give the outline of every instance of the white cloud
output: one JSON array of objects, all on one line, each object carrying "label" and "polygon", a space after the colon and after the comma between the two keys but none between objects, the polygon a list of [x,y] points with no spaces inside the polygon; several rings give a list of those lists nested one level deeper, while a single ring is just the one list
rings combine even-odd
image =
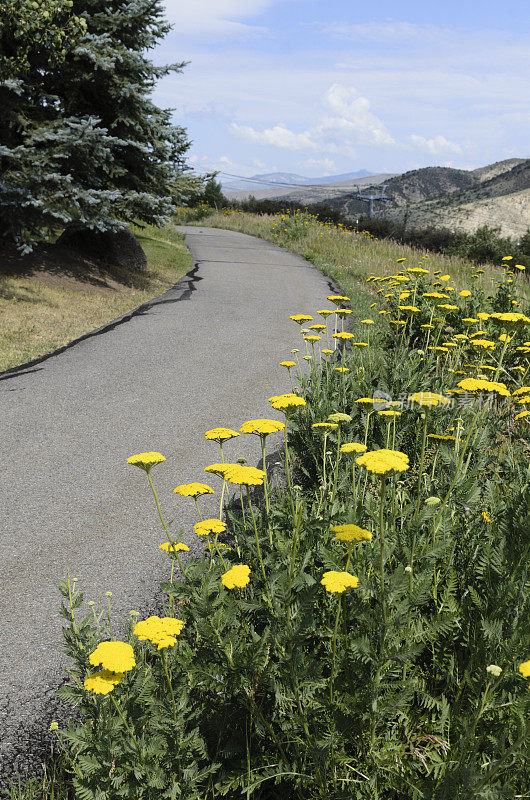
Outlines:
[{"label": "white cloud", "polygon": [[169,21],[175,25],[175,32],[179,35],[192,35],[196,39],[202,39],[220,36],[235,38],[248,38],[264,32],[266,29],[239,21],[251,18],[271,7],[278,0],[199,0],[195,2],[191,0],[165,0],[166,16]]},{"label": "white cloud", "polygon": [[436,29],[431,26],[420,26],[409,22],[389,21],[387,22],[380,22],[357,24],[338,22],[329,23],[323,27],[324,32],[341,38],[374,40],[378,42],[384,41],[407,40],[416,39],[427,34],[435,33]]},{"label": "white cloud", "polygon": [[326,128],[332,128],[336,124],[349,131],[359,144],[395,144],[394,140],[383,123],[370,110],[370,101],[359,94],[355,88],[336,83],[327,90],[324,99],[325,103],[337,116],[325,122]]},{"label": "white cloud", "polygon": [[462,148],[457,144],[448,140],[444,136],[438,135],[430,139],[414,134],[408,137],[415,147],[431,154],[437,155],[449,152],[451,153],[462,154],[463,152]]},{"label": "white cloud", "polygon": [[[383,123],[371,112],[369,100],[358,93],[356,89],[335,83],[327,89],[323,97],[321,115],[317,117],[316,124],[302,132],[295,132],[282,123],[259,130],[252,126],[231,123],[230,130],[238,136],[263,146],[272,146],[292,151],[311,150],[318,150],[323,154],[338,154],[352,158],[356,157],[356,145],[392,146],[397,144]],[[331,115],[323,113],[326,108],[335,113]]]},{"label": "white cloud", "polygon": [[238,136],[257,143],[261,145],[269,145],[290,150],[316,149],[316,144],[312,139],[309,131],[297,134],[287,128],[282,123],[260,131],[248,125],[243,126],[233,122],[230,126],[231,130]]},{"label": "white cloud", "polygon": [[325,174],[328,174],[330,171],[335,169],[335,162],[328,158],[308,158],[301,166],[304,168],[312,169],[323,170]]}]

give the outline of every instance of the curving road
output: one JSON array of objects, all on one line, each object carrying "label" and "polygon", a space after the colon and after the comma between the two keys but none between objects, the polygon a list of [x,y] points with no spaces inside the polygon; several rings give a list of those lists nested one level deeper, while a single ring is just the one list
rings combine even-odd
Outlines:
[{"label": "curving road", "polygon": [[[193,501],[171,494],[176,484],[204,479],[203,466],[218,459],[217,444],[204,440],[204,430],[221,425],[237,428],[246,419],[272,415],[267,397],[290,389],[287,372],[277,365],[299,342],[298,328],[288,319],[289,313],[313,313],[326,304],[326,294],[337,289],[311,264],[264,241],[240,233],[197,227],[182,228],[196,266],[163,296],[43,361],[0,376],[1,444],[0,503],[0,784],[11,774],[35,770],[49,748],[48,722],[62,713],[54,692],[65,676],[58,585],[68,565],[88,600],[103,608],[110,589],[116,622],[134,608],[143,613],[153,610],[159,581],[166,576],[167,557],[157,549],[162,537],[144,474],[126,464],[126,456],[149,449],[163,452],[168,460],[153,472],[163,508],[181,524],[191,548],[198,546],[191,528],[196,519]],[[242,456],[257,464],[259,457],[257,437],[239,437],[226,445],[225,454],[234,460]],[[217,499],[202,503],[209,515],[216,515]]]}]

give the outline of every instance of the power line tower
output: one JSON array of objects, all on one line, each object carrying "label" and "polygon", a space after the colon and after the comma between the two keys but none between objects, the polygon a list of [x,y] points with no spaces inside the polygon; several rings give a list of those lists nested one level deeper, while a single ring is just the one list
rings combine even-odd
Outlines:
[{"label": "power line tower", "polygon": [[386,185],[382,185],[380,188],[380,193],[378,194],[373,191],[367,194],[363,194],[361,189],[359,185],[357,185],[357,189],[358,193],[357,197],[361,200],[369,203],[369,218],[373,218],[374,205],[374,201],[388,202],[392,199],[385,196]]}]

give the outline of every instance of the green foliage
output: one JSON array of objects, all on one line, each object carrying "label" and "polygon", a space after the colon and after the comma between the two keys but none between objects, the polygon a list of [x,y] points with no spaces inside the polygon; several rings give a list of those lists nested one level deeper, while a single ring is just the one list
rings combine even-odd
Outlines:
[{"label": "green foliage", "polygon": [[171,111],[157,108],[149,99],[156,81],[173,71],[180,72],[185,63],[156,67],[144,54],[168,33],[160,0],[114,0],[110,4],[101,0],[76,0],[62,4],[52,1],[14,3],[9,0],[10,13],[2,15],[0,39],[5,54],[0,64],[0,97],[5,113],[0,128],[0,233],[28,251],[35,240],[72,222],[81,222],[92,228],[111,229],[136,219],[156,225],[165,224],[181,191],[188,192],[197,187],[197,180],[183,177],[184,154],[189,146],[185,130],[171,122]]},{"label": "green foliage", "polygon": [[[175,560],[162,588],[168,598],[166,612],[186,622],[176,644],[160,651],[150,642],[139,643],[132,618],[125,639],[134,646],[136,665],[109,695],[99,697],[84,689],[88,653],[111,632],[95,614],[76,621],[82,598],[67,582],[63,586],[66,648],[74,663],[75,682],[60,693],[79,707],[82,723],[58,734],[69,754],[76,796],[82,799],[109,798],[288,798],[294,800],[513,800],[527,792],[530,769],[530,690],[518,666],[530,657],[530,576],[528,565],[530,518],[529,427],[514,428],[512,399],[456,394],[454,402],[429,409],[408,400],[419,390],[449,394],[462,364],[477,354],[467,340],[441,357],[427,342],[448,334],[446,320],[428,333],[411,320],[390,337],[383,321],[371,327],[371,347],[339,351],[320,368],[313,367],[299,388],[308,405],[288,416],[288,485],[273,496],[268,510],[255,489],[247,493],[244,517],[233,500],[227,509],[229,550],[213,548],[204,559],[188,562],[182,575]],[[344,441],[366,443],[370,450],[388,448],[408,454],[411,467],[384,479],[358,465],[339,448]],[[357,575],[358,586],[341,594],[327,591],[320,581],[329,570]],[[372,539],[348,544],[337,540],[332,526],[351,522],[372,533]],[[250,566],[250,582],[240,589],[225,589],[221,576],[236,563]],[[511,389],[521,384],[504,345],[493,357]],[[388,396],[388,402],[400,402],[400,417],[378,415],[377,408],[356,399]],[[433,317],[424,277],[414,281],[418,314]],[[311,427],[336,411],[351,418],[326,432]],[[465,300],[474,312],[491,308],[478,293]],[[492,339],[499,333],[492,320],[480,321]],[[339,363],[350,372],[336,372]]]}]

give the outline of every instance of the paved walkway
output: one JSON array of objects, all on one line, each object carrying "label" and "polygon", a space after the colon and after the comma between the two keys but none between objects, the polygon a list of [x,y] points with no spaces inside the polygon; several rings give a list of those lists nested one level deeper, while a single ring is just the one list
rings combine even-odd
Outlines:
[{"label": "paved walkway", "polygon": [[[54,692],[65,676],[58,585],[68,566],[88,600],[103,608],[110,589],[116,621],[133,609],[144,613],[152,609],[159,581],[166,577],[168,562],[157,546],[163,540],[144,474],[125,463],[128,455],[149,450],[161,451],[168,459],[153,472],[163,509],[184,528],[189,546],[198,547],[191,527],[197,518],[192,500],[171,494],[177,484],[206,479],[202,467],[218,459],[218,445],[204,439],[204,430],[221,425],[236,428],[246,419],[273,415],[266,397],[290,390],[287,372],[278,365],[300,341],[298,329],[287,317],[293,313],[313,313],[324,305],[332,287],[321,273],[302,259],[261,240],[240,233],[206,228],[183,227],[196,265],[176,286],[141,312],[33,366],[0,377],[0,392],[2,469],[0,475],[0,779],[13,770],[23,771],[39,762],[46,749],[48,723],[58,712]],[[243,457],[256,464],[260,456],[257,437],[241,437],[224,446],[228,459]],[[216,515],[218,494],[203,504],[208,514]]]}]

